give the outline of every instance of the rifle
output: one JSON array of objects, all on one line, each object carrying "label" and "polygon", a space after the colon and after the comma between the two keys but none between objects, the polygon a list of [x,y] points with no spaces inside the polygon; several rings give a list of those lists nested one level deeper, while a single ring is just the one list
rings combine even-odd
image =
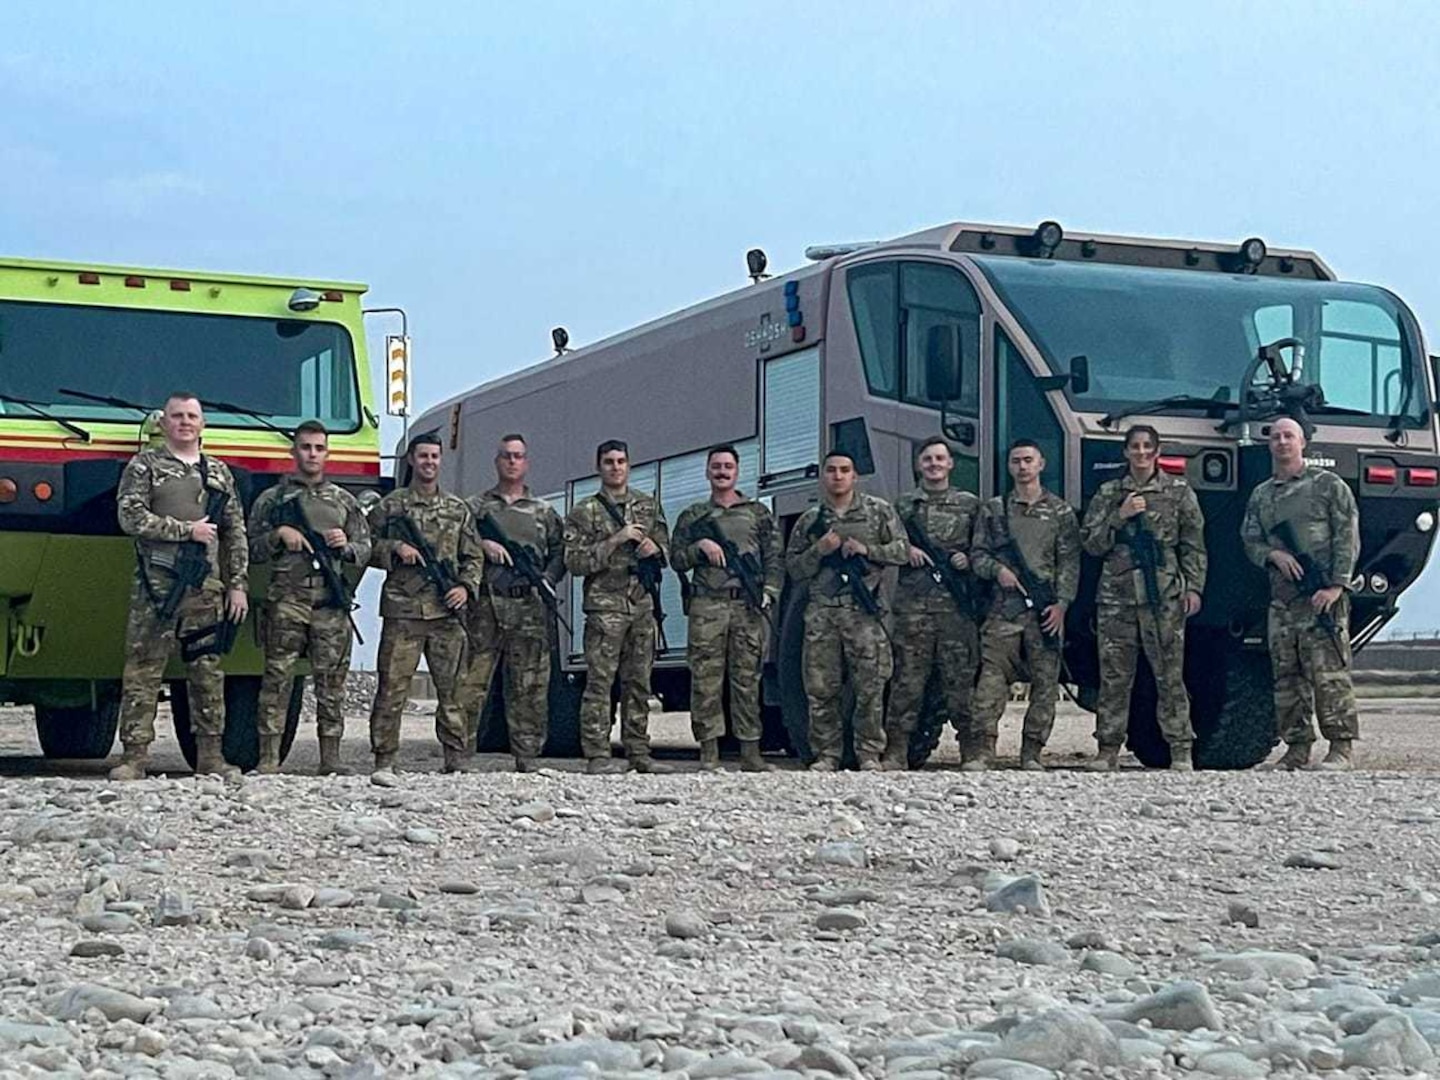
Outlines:
[{"label": "rifle", "polygon": [[991,518],[993,556],[1014,573],[1019,581],[1020,597],[1027,611],[1033,611],[1042,622],[1041,638],[1046,649],[1055,650],[1060,649],[1060,635],[1045,632],[1043,628],[1043,611],[1059,602],[1058,594],[1053,584],[1041,578],[1036,574],[1009,530],[1007,521],[1003,526],[1003,540],[996,545],[993,530],[1000,525],[1000,518]]},{"label": "rifle", "polygon": [[[1309,600],[1318,592],[1330,587],[1314,556],[1304,551],[1299,543],[1291,520],[1287,519],[1278,523],[1269,531],[1297,561],[1302,569],[1302,577],[1294,583],[1297,590]],[[1345,661],[1339,627],[1331,610],[1316,612],[1314,617],[1317,624],[1327,635],[1342,666]]]},{"label": "rifle", "polygon": [[420,570],[425,579],[437,593],[446,612],[459,623],[472,647],[477,647],[466,620],[458,610],[449,607],[444,599],[452,589],[466,586],[460,581],[453,562],[439,558],[434,548],[425,538],[411,517],[406,513],[389,518],[385,525],[387,537],[407,543],[418,551],[421,557]]},{"label": "rifle", "polygon": [[964,575],[951,564],[949,556],[932,542],[918,514],[913,511],[902,520],[912,545],[921,550],[932,563],[926,571],[932,580],[946,589],[955,601],[961,613],[974,617],[975,606],[969,577]]},{"label": "rifle", "polygon": [[560,613],[558,607],[558,596],[554,587],[537,564],[532,551],[527,547],[510,539],[490,513],[478,518],[477,525],[480,537],[502,546],[511,560],[511,568],[536,590],[548,612],[563,626],[567,634],[573,634],[571,626]]},{"label": "rifle", "polygon": [[298,497],[277,500],[269,516],[268,522],[272,528],[287,526],[299,532],[310,546],[311,567],[320,574],[326,589],[326,603],[322,606],[344,610],[355,638],[363,646],[364,641],[353,615],[356,606],[352,593],[337,564],[338,560],[322,535],[313,528],[306,517]]},{"label": "rifle", "polygon": [[[821,557],[820,565],[831,569],[850,593],[859,608],[879,622],[884,631],[884,623],[876,596],[864,583],[868,560],[856,554],[844,555],[839,548]],[[807,533],[812,540],[817,540],[831,530],[831,513],[828,507],[822,505]]]},{"label": "rifle", "polygon": [[[661,587],[665,563],[659,554],[642,558],[637,557],[634,573],[639,583],[651,598],[652,611],[656,625],[659,651],[664,652],[669,650],[664,631],[665,614],[661,599]],[[602,491],[597,494],[598,501],[617,525],[622,529],[630,526],[623,513]],[[632,541],[625,545],[633,550],[639,546]]]},{"label": "rifle", "polygon": [[695,540],[709,539],[720,547],[725,563],[725,568],[738,583],[748,607],[761,615],[774,626],[770,608],[766,605],[763,578],[763,569],[754,553],[741,553],[734,541],[725,536],[712,515],[705,514],[691,526],[689,533]]},{"label": "rifle", "polygon": [[1153,531],[1149,528],[1143,511],[1134,516],[1123,528],[1122,534],[1134,562],[1141,572],[1145,592],[1146,604],[1154,618],[1157,647],[1162,655],[1165,651],[1161,630],[1163,601],[1161,596],[1158,575],[1159,568],[1163,563],[1163,556]]}]

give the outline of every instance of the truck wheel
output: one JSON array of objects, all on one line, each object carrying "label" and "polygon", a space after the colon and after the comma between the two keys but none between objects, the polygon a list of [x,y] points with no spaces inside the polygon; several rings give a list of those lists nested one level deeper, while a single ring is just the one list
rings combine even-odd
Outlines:
[{"label": "truck wheel", "polygon": [[103,759],[110,754],[116,735],[120,705],[120,683],[97,684],[97,706],[59,707],[36,704],[35,709],[37,734],[44,756],[48,759]]},{"label": "truck wheel", "polygon": [[1190,683],[1192,724],[1195,730],[1194,762],[1198,769],[1247,769],[1265,760],[1278,741],[1275,725],[1272,671],[1267,653],[1246,649],[1227,637],[1215,642],[1200,640],[1191,656],[1191,670],[1204,675]]},{"label": "truck wheel", "polygon": [[920,713],[915,729],[911,733],[908,749],[908,763],[911,770],[920,770],[936,749],[948,725],[949,717],[945,715],[939,675],[932,673],[927,683]]},{"label": "truck wheel", "polygon": [[793,755],[806,765],[815,760],[808,738],[808,704],[803,682],[802,656],[804,635],[803,616],[803,603],[790,603],[784,607],[785,614],[781,622],[778,652],[778,679],[780,691],[780,711]]},{"label": "truck wheel", "polygon": [[508,730],[502,685],[504,676],[498,671],[481,707],[477,723],[477,753],[503,753],[509,750]]},{"label": "truck wheel", "polygon": [[[259,761],[257,721],[260,676],[225,676],[225,701],[226,715],[223,748],[226,761],[246,771],[253,770]],[[193,769],[196,759],[196,744],[190,721],[190,706],[187,683],[182,679],[170,682],[171,708],[175,733],[186,761]],[[287,710],[279,757],[283,763],[290,751],[297,731],[303,700],[304,676],[294,678]]]},{"label": "truck wheel", "polygon": [[1170,749],[1160,730],[1156,714],[1158,699],[1153,675],[1143,651],[1139,657],[1130,702],[1127,735],[1127,745],[1141,763],[1148,768],[1168,768],[1170,761]]},{"label": "truck wheel", "polygon": [[560,671],[558,663],[553,667],[549,690],[549,714],[547,740],[542,752],[545,757],[575,758],[581,756],[581,746],[579,716],[581,699],[587,678],[583,672],[567,673]]}]

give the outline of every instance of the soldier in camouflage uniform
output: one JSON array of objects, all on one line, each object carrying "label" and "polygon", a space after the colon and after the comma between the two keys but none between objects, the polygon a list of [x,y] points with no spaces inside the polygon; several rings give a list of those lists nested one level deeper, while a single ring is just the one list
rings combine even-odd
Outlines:
[{"label": "soldier in camouflage uniform", "polygon": [[[1185,481],[1158,470],[1159,438],[1154,428],[1138,424],[1126,432],[1125,454],[1129,467],[1124,476],[1102,484],[1087,509],[1083,527],[1084,549],[1104,561],[1097,593],[1100,675],[1095,734],[1100,752],[1091,767],[1100,771],[1114,770],[1127,731],[1130,699],[1141,647],[1155,676],[1157,721],[1171,751],[1171,770],[1190,771],[1193,736],[1184,677],[1185,621],[1200,611],[1207,566],[1202,516],[1197,497]],[[1157,551],[1158,618],[1148,599],[1145,579],[1134,550],[1148,532]]]},{"label": "soldier in camouflage uniform", "polygon": [[[343,564],[365,568],[372,553],[368,525],[356,498],[324,476],[329,451],[327,428],[313,419],[296,428],[291,451],[296,464],[294,472],[260,495],[252,507],[249,529],[251,559],[255,564],[272,563],[272,571],[263,611],[265,665],[258,711],[260,773],[279,772],[281,745],[294,668],[303,654],[309,656],[315,693],[320,756],[319,775],[350,775],[339,759],[344,729],[343,691],[351,660],[350,592],[338,604],[327,587],[319,559],[324,558],[340,573]],[[282,513],[294,513],[325,548],[318,553],[302,529],[276,521]]]},{"label": "soldier in camouflage uniform", "polygon": [[[580,709],[581,742],[589,773],[636,771],[654,773],[671,771],[651,758],[648,725],[650,681],[658,631],[651,600],[639,578],[641,560],[649,560],[653,571],[662,572],[669,542],[667,522],[656,498],[628,488],[629,464],[627,444],[611,439],[597,447],[596,462],[603,488],[573,507],[564,525],[564,555],[567,571],[583,578],[584,648],[588,674]],[[620,683],[621,737],[628,761],[612,761],[609,743],[612,724],[611,691],[618,674]],[[627,523],[621,527],[606,506],[607,501]]]},{"label": "soldier in camouflage uniform", "polygon": [[[1358,510],[1351,488],[1335,473],[1305,465],[1305,434],[1296,420],[1283,418],[1272,423],[1269,439],[1274,475],[1255,488],[1248,502],[1241,534],[1249,560],[1268,571],[1271,594],[1268,618],[1268,642],[1275,683],[1274,696],[1278,734],[1288,748],[1275,767],[1288,771],[1308,766],[1315,734],[1311,718],[1312,703],[1330,749],[1318,769],[1341,771],[1352,767],[1352,741],[1359,737],[1359,722],[1350,674],[1349,607],[1348,588],[1360,552]],[[1308,593],[1299,586],[1305,574],[1300,561],[1313,562],[1324,587]],[[1299,551],[1290,551],[1274,531],[1288,523]]]},{"label": "soldier in camouflage uniform", "polygon": [[[735,447],[723,444],[708,451],[706,470],[711,489],[710,498],[687,507],[676,521],[671,551],[671,565],[681,575],[694,571],[689,611],[687,654],[692,677],[691,728],[701,748],[701,768],[714,771],[720,767],[718,740],[725,730],[723,694],[728,674],[732,727],[741,747],[742,771],[770,771],[759,750],[762,731],[760,712],[761,676],[770,614],[777,610],[784,572],[780,536],[769,509],[745,496],[736,487],[740,463]],[[729,566],[721,544],[698,533],[712,528],[734,545],[735,553],[744,559],[761,591],[761,604],[758,608],[748,599],[736,567]]]},{"label": "soldier in camouflage uniform", "polygon": [[[894,672],[886,724],[885,768],[899,772],[909,768],[908,749],[923,706],[926,685],[932,674],[937,678],[945,714],[958,732],[968,732],[972,725],[971,705],[979,657],[979,637],[975,619],[975,593],[970,551],[979,502],[976,495],[949,486],[954,463],[947,441],[935,436],[921,444],[916,461],[922,486],[897,498],[894,508],[910,536],[908,565],[901,568],[894,600],[893,660]],[[963,604],[938,577],[930,556],[916,544],[920,533],[942,554],[966,589]]]},{"label": "soldier in camouflage uniform", "polygon": [[[864,608],[879,605],[877,594],[884,566],[906,564],[910,546],[902,523],[887,501],[855,490],[856,474],[853,460],[846,452],[830,451],[822,465],[822,502],[801,515],[788,540],[786,569],[797,584],[808,586],[808,599],[804,615],[803,676],[809,711],[809,740],[816,759],[810,766],[811,771],[837,771],[844,746],[841,698],[845,673],[850,676],[854,699],[853,738],[860,770],[879,771],[886,744],[883,715],[884,688],[894,668],[882,611],[872,614]],[[856,594],[860,588],[870,593],[869,603]]]},{"label": "soldier in camouflage uniform", "polygon": [[[489,565],[480,598],[468,615],[472,645],[463,690],[465,714],[472,724],[471,741],[498,665],[502,671],[505,713],[516,772],[533,772],[546,739],[553,620],[539,592],[514,567],[514,560],[501,541],[483,537],[480,541]],[[561,518],[549,504],[533,496],[525,483],[529,462],[524,437],[514,433],[501,438],[495,460],[497,483],[490,490],[466,500],[480,527],[527,551],[532,564],[552,587],[564,576]]]},{"label": "soldier in camouflage uniform", "polygon": [[[209,636],[227,619],[238,626],[248,614],[247,582],[248,555],[243,511],[231,472],[223,462],[201,455],[204,412],[193,394],[175,392],[165,402],[160,423],[165,446],[141,451],[128,462],[118,487],[118,521],[123,532],[136,538],[137,576],[132,590],[126,628],[126,656],[119,723],[123,760],[109,774],[112,780],[137,780],[145,776],[149,745],[153,742],[157,698],[166,665],[179,642],[192,635]],[[196,772],[235,776],[240,771],[224,762],[222,748],[224,725],[224,683],[218,652],[212,651],[185,664],[197,751]],[[199,589],[181,585],[173,568],[187,557],[186,544],[203,545],[208,571]],[[209,521],[205,506],[216,491],[225,497],[220,521]],[[184,591],[173,616],[164,618],[160,611],[178,590]]]},{"label": "soldier in camouflage uniform", "polygon": [[[378,687],[370,718],[370,734],[376,772],[395,772],[402,713],[422,653],[438,694],[434,729],[442,746],[445,772],[473,772],[474,745],[459,695],[468,650],[464,609],[478,596],[483,580],[484,560],[471,511],[460,497],[439,490],[438,479],[442,451],[439,437],[430,432],[413,438],[405,456],[413,477],[409,485],[390,492],[368,514],[372,542],[371,565],[387,571],[381,599],[382,633],[378,651]],[[401,538],[400,520],[407,517],[455,581],[443,595],[425,574],[422,552]]]},{"label": "soldier in camouflage uniform", "polygon": [[1032,771],[1042,770],[1041,753],[1053,727],[1061,673],[1065,614],[1077,595],[1080,566],[1080,530],[1076,513],[1066,501],[1041,487],[1045,461],[1037,443],[1022,438],[1011,445],[1006,464],[1014,486],[1008,497],[988,500],[976,525],[972,560],[976,575],[997,585],[983,630],[981,669],[975,704],[978,733],[966,752],[962,770],[977,771],[987,769],[995,753],[999,722],[1008,700],[1010,683],[1029,677],[1029,699],[1022,730],[1021,768]]}]

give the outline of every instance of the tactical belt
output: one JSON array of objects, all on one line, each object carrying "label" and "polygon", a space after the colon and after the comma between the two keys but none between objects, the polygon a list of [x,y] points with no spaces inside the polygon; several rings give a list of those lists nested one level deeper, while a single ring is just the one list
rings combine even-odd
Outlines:
[{"label": "tactical belt", "polygon": [[726,588],[711,588],[698,584],[695,588],[695,598],[707,599],[742,600],[746,599],[744,590],[738,587]]},{"label": "tactical belt", "polygon": [[482,585],[480,593],[500,597],[518,599],[533,595],[535,591],[533,587],[527,584],[520,584],[506,587],[497,587],[489,585]]}]

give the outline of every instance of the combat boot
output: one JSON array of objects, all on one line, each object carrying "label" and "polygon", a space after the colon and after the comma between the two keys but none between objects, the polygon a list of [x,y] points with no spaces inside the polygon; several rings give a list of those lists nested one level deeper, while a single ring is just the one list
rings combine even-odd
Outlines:
[{"label": "combat boot", "polygon": [[1307,741],[1288,744],[1285,754],[1275,763],[1260,766],[1263,771],[1296,771],[1308,768],[1312,752],[1313,743]]},{"label": "combat boot", "polygon": [[[630,766],[633,771],[640,773],[660,775],[674,773],[673,766],[656,761],[647,754],[635,756],[630,759]],[[717,769],[718,767],[718,750],[717,752]]]},{"label": "combat boot", "polygon": [[280,770],[280,751],[281,735],[260,734],[258,738],[259,742],[259,757],[255,771],[260,774],[277,774]]},{"label": "combat boot", "polygon": [[1088,771],[1097,772],[1110,772],[1118,770],[1118,761],[1119,747],[1102,747],[1098,750],[1096,758],[1085,766]]},{"label": "combat boot", "polygon": [[592,757],[587,760],[586,773],[592,775],[598,775],[621,774],[627,772],[630,766],[628,762],[622,759],[605,756],[606,757]]},{"label": "combat boot", "polygon": [[1192,753],[1192,748],[1190,744],[1178,744],[1171,747],[1171,762],[1169,766],[1169,771],[1182,772],[1194,772]]},{"label": "combat boot", "polygon": [[859,760],[858,767],[859,771],[870,772],[874,772],[885,771],[885,767],[879,759],[874,757],[866,757]]},{"label": "combat boot", "polygon": [[539,771],[539,767],[538,763],[534,757],[516,755],[514,759],[515,772],[520,773],[535,773]]},{"label": "combat boot", "polygon": [[700,745],[700,768],[705,771],[719,771],[721,767],[718,739],[711,738],[703,740]]},{"label": "combat boot", "polygon": [[886,748],[880,760],[882,767],[885,771],[906,771],[908,767],[908,736],[897,732],[892,736],[887,736]]},{"label": "combat boot", "polygon": [[1044,744],[1040,740],[1028,737],[1022,739],[1021,759],[1020,764],[1023,771],[1044,771],[1045,768],[1041,760],[1041,754]]},{"label": "combat boot", "polygon": [[442,771],[447,774],[462,773],[473,773],[478,771],[473,752],[444,745]]},{"label": "combat boot", "polygon": [[197,735],[196,740],[196,762],[194,771],[196,775],[216,775],[226,779],[235,779],[241,775],[241,770],[225,761],[223,754],[222,737],[218,735]]},{"label": "combat boot", "polygon": [[975,742],[972,751],[967,755],[960,771],[973,772],[987,771],[993,762],[997,739],[987,736]]},{"label": "combat boot", "polygon": [[778,771],[775,766],[765,762],[761,754],[759,741],[754,740],[742,740],[740,744],[741,750],[741,772],[771,772]]},{"label": "combat boot", "polygon": [[340,776],[346,776],[353,775],[353,770],[341,763],[341,738],[337,736],[323,736],[319,738],[320,760],[316,775],[325,776],[331,775]]},{"label": "combat boot", "polygon": [[1353,769],[1352,750],[1352,742],[1348,739],[1331,739],[1326,757],[1315,767],[1315,771],[1325,771],[1330,772],[1347,771]]},{"label": "combat boot", "polygon": [[148,744],[125,745],[120,763],[109,770],[108,778],[113,781],[132,781],[145,779],[148,760]]},{"label": "combat boot", "polygon": [[828,758],[820,758],[812,762],[808,767],[808,771],[815,772],[834,772],[838,771],[838,763],[832,759]]}]

